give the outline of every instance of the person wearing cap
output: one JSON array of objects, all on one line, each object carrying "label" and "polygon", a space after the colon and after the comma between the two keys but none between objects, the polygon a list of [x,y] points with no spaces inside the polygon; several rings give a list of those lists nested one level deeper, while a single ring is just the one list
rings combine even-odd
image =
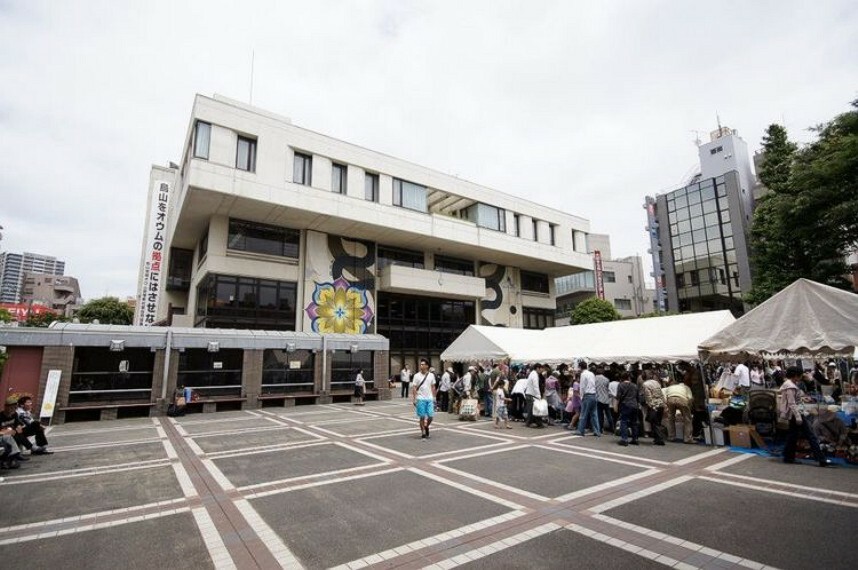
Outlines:
[{"label": "person wearing cap", "polygon": [[780,388],[780,398],[778,404],[779,417],[783,420],[788,421],[789,427],[784,449],[783,462],[790,464],[794,464],[798,437],[803,436],[808,439],[814,456],[819,465],[823,467],[831,464],[820,447],[817,439],[810,428],[808,419],[804,415],[799,405],[803,395],[796,383],[801,380],[803,374],[800,368],[793,366],[787,369],[785,374],[786,378]]},{"label": "person wearing cap", "polygon": [[453,371],[452,367],[448,367],[442,375],[438,389],[439,408],[443,412],[447,412],[449,405],[449,398]]},{"label": "person wearing cap", "polygon": [[21,449],[20,441],[24,427],[16,414],[17,398],[13,397],[9,397],[5,402],[5,406],[0,413],[0,468],[7,469],[17,469],[20,465],[20,461],[27,461],[29,458],[24,457],[21,453]]},{"label": "person wearing cap", "polygon": [[462,377],[463,383],[463,392],[462,399],[468,399],[472,398],[472,389],[474,382],[474,378],[477,374],[477,370],[476,366],[472,365],[468,367],[468,372]]}]

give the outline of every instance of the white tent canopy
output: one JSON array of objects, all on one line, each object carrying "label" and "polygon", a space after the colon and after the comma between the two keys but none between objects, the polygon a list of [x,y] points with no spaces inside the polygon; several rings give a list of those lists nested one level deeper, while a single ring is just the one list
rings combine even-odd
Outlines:
[{"label": "white tent canopy", "polygon": [[512,361],[558,363],[582,358],[591,361],[608,363],[692,361],[698,359],[697,346],[701,341],[735,321],[729,310],[703,313],[627,320],[593,324],[551,328],[540,331],[471,325],[440,355],[443,361],[464,361],[508,358]]},{"label": "white tent canopy", "polygon": [[699,348],[701,357],[707,358],[711,356],[727,359],[743,358],[753,354],[777,354],[803,356],[824,355],[854,355],[858,346],[858,295],[805,279],[800,279],[789,286],[737,320],[730,326],[701,342]]}]

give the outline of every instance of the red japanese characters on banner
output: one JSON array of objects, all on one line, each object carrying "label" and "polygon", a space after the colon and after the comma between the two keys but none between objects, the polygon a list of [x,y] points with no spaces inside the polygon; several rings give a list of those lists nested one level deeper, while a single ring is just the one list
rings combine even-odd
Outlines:
[{"label": "red japanese characters on banner", "polygon": [[605,294],[603,276],[603,268],[601,254],[599,250],[594,250],[595,280],[597,298],[604,300],[605,298]]},{"label": "red japanese characters on banner", "polygon": [[0,308],[8,310],[14,319],[19,322],[24,322],[31,315],[40,315],[48,313],[55,314],[55,311],[48,307],[40,305],[21,304],[5,303],[0,303]]},{"label": "red japanese characters on banner", "polygon": [[156,320],[158,301],[161,289],[162,273],[163,269],[162,265],[165,255],[166,226],[169,200],[170,185],[166,182],[158,182],[158,192],[153,193],[153,197],[146,237],[146,248],[143,277],[138,295],[137,325],[152,325]]}]

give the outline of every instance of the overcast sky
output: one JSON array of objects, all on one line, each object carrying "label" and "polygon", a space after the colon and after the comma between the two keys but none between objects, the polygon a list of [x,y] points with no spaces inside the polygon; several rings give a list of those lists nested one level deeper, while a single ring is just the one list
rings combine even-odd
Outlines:
[{"label": "overcast sky", "polygon": [[241,2],[0,0],[0,224],[6,228],[0,250],[54,255],[66,261],[67,273],[79,278],[84,298],[135,295],[150,165],[179,161],[194,94],[221,94],[247,102],[250,94],[251,54],[255,51],[254,105],[289,117],[297,125],[590,219],[593,232],[610,233],[614,257],[646,253],[644,196],[680,187],[698,164],[694,130],[706,141],[717,120],[738,131],[754,152],[768,124],[782,122],[796,141],[812,140],[806,128],[845,112],[858,91],[858,3],[851,1],[588,2],[364,1]]}]

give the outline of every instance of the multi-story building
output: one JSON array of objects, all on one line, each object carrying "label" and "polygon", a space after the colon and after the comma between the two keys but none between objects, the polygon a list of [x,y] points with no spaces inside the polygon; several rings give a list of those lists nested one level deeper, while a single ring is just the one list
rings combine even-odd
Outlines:
[{"label": "multi-story building", "polygon": [[587,220],[292,125],[289,119],[224,98],[196,96],[180,165],[173,168],[153,167],[150,178],[149,211],[141,261],[137,323],[165,322],[185,326],[383,334],[390,339],[389,370],[393,372],[423,356],[431,357],[437,367],[440,354],[470,323],[517,327],[553,325],[555,306],[554,277],[592,268],[586,248]]},{"label": "multi-story building", "polygon": [[73,313],[82,303],[82,299],[78,280],[72,276],[54,275],[48,275],[29,272],[25,274],[22,297],[22,302],[26,304],[42,305],[51,309],[66,317],[71,317]]},{"label": "multi-story building", "polygon": [[748,251],[749,227],[754,204],[753,193],[756,183],[746,144],[734,130],[720,128],[712,132],[710,142],[699,146],[701,172],[683,187],[666,194],[646,197],[645,205],[648,215],[647,231],[650,237],[658,304],[662,310],[689,312],[728,309],[739,315],[745,311],[742,295],[750,289],[752,281]]},{"label": "multi-story building", "polygon": [[[569,313],[581,302],[589,298],[600,297],[612,303],[622,317],[631,318],[655,311],[654,298],[654,290],[645,284],[641,256],[634,256],[612,259],[609,235],[604,234],[588,234],[588,249],[593,259],[592,270],[555,278],[556,304],[557,302],[556,326],[569,324]],[[601,271],[601,280],[597,276],[597,271]]]},{"label": "multi-story building", "polygon": [[52,256],[48,256],[26,252],[22,254],[4,252],[0,254],[0,302],[7,303],[18,303],[22,302],[25,274],[30,273],[50,275],[63,275],[65,270],[65,263]]}]

